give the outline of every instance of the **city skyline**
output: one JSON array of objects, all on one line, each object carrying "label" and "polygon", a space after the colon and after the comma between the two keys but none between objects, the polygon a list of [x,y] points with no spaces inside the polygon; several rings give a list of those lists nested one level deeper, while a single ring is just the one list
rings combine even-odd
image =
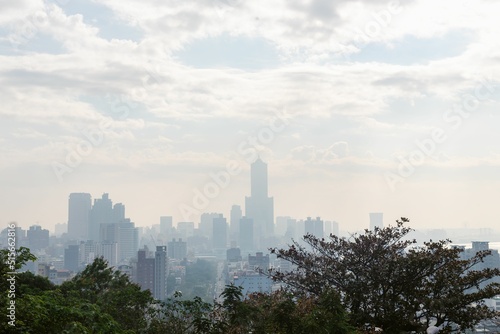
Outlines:
[{"label": "city skyline", "polygon": [[497,16],[500,3],[485,0],[441,1],[337,1],[315,0],[300,2],[278,1],[271,9],[265,1],[224,0],[209,2],[144,1],[140,5],[130,0],[79,1],[35,0],[0,4],[0,100],[0,209],[2,226],[14,221],[24,228],[36,224],[53,231],[55,225],[68,222],[67,197],[72,193],[109,194],[117,202],[127,205],[127,214],[138,227],[157,224],[160,216],[172,216],[175,221],[198,221],[203,212],[220,212],[229,219],[232,205],[244,206],[250,191],[250,165],[260,156],[268,165],[269,193],[274,199],[274,216],[315,217],[338,222],[342,230],[355,231],[368,227],[370,213],[383,212],[385,226],[407,216],[412,228],[453,227],[496,228],[500,215],[496,207],[500,193],[500,132],[499,42],[495,32],[500,26]]}]

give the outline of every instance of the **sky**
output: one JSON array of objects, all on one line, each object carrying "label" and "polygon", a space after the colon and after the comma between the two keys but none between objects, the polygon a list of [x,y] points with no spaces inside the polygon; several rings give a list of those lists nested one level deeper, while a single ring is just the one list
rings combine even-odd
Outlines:
[{"label": "sky", "polygon": [[408,217],[413,228],[497,228],[499,218],[500,172],[500,38],[500,2],[491,0],[437,1],[259,0],[163,1],[151,0],[51,1],[23,0],[0,2],[0,223],[16,222],[26,228],[36,223],[52,230],[55,224],[67,222],[67,200],[71,192],[87,192],[97,199],[104,193],[126,206],[126,215],[140,227],[159,223],[159,216],[173,216],[175,221],[196,221],[202,212],[222,212],[227,218],[232,204],[242,205],[250,192],[249,165],[259,156],[268,163],[269,194],[274,197],[275,216],[318,217],[339,222],[341,229],[355,231],[369,226],[369,212],[383,212],[386,226],[400,217]]}]

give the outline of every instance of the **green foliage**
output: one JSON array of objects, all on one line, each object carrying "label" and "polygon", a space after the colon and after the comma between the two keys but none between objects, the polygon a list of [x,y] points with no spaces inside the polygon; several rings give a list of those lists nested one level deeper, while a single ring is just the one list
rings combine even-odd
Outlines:
[{"label": "green foliage", "polygon": [[181,300],[182,294],[176,293],[173,298],[169,299],[163,304],[161,309],[153,320],[148,333],[164,333],[166,332],[174,334],[195,333],[210,333],[212,329],[212,323],[211,314],[213,305],[203,301],[199,296],[191,300]]},{"label": "green foliage", "polygon": [[198,297],[191,300],[181,300],[179,294],[165,303],[162,314],[153,321],[150,333],[162,333],[167,332],[177,334],[185,333],[208,334],[264,334],[273,333],[277,334],[344,333],[354,333],[347,320],[347,316],[341,305],[338,296],[332,291],[324,294],[320,297],[312,296],[295,296],[289,292],[279,291],[272,294],[257,293],[250,295],[248,299],[243,299],[242,288],[228,284],[222,294],[224,300],[222,304],[216,303],[212,304],[204,302]]},{"label": "green foliage", "polygon": [[97,258],[81,272],[71,280],[61,285],[61,291],[65,296],[77,298],[91,304],[96,305],[104,312],[108,314],[122,326],[122,328],[136,332],[147,327],[147,319],[152,311],[153,299],[149,290],[142,291],[138,285],[129,281],[128,277],[124,274],[109,267],[106,261],[101,258]]},{"label": "green foliage", "polygon": [[[126,275],[107,267],[107,262],[102,259],[97,259],[71,280],[58,287],[54,286],[47,278],[35,275],[29,272],[25,272],[16,274],[15,288],[16,326],[11,326],[5,321],[0,322],[0,333],[138,333],[146,331],[154,303],[149,291],[143,291],[135,284],[131,283]],[[3,292],[8,289],[8,279],[10,269],[5,261],[9,253],[5,250],[0,250],[0,256],[4,261],[0,262],[1,281]],[[27,248],[17,249],[16,268],[21,268],[24,262],[36,260]],[[4,310],[10,301],[6,292],[0,296],[0,304]]]},{"label": "green foliage", "polygon": [[216,264],[215,262],[199,259],[195,262],[190,264],[186,267],[186,274],[184,282],[178,287],[178,290],[182,291],[182,299],[191,299],[198,297],[207,302],[211,301],[213,297],[212,290],[213,292],[213,284],[216,279]]},{"label": "green foliage", "polygon": [[[208,302],[216,270],[214,262],[200,260],[188,266],[183,291],[162,303],[154,301],[149,291],[143,291],[125,275],[109,267],[105,260],[98,258],[72,279],[57,287],[46,279],[27,272],[16,275],[16,328],[9,327],[5,321],[0,324],[0,333],[46,333],[48,328],[52,333],[99,333],[248,334],[289,334],[370,332],[376,327],[382,328],[385,333],[422,332],[432,323],[442,327],[445,332],[462,331],[496,314],[483,305],[482,300],[500,293],[500,284],[491,283],[491,279],[500,275],[500,269],[474,270],[491,253],[487,251],[479,252],[471,259],[462,259],[461,249],[450,247],[450,241],[430,241],[417,248],[414,241],[405,239],[411,230],[403,225],[409,221],[403,218],[395,227],[374,230],[344,238],[333,236],[326,240],[306,235],[307,248],[296,243],[286,249],[273,249],[274,253],[296,265],[297,269],[290,272],[271,271],[271,277],[285,283],[287,288],[270,294],[256,293],[243,297],[241,287],[228,285],[221,295],[223,302]],[[10,270],[7,264],[8,252],[0,250],[2,280],[0,284],[5,292],[9,287],[6,279]],[[18,249],[17,268],[34,258],[28,249]],[[0,303],[4,309],[8,304],[7,294],[1,294]]]},{"label": "green foliage", "polygon": [[414,247],[417,241],[404,239],[411,230],[403,225],[409,221],[403,217],[395,226],[354,235],[350,238],[340,238],[333,235],[327,241],[307,234],[304,238],[309,247],[304,247],[296,243],[288,249],[272,250],[278,257],[286,259],[296,265],[297,269],[291,272],[272,272],[273,278],[286,283],[297,291],[304,292],[319,296],[326,290],[333,289],[341,296],[341,303],[349,313],[350,323],[359,328],[369,324],[373,327],[380,327],[386,332],[397,332],[422,331],[436,321],[438,326],[458,327],[463,330],[471,327],[483,319],[496,315],[482,304],[482,300],[500,293],[500,285],[493,283],[486,284],[490,279],[500,275],[500,269],[488,269],[479,271],[469,270],[482,261],[490,252],[479,252],[473,259],[463,260],[460,255],[461,249],[449,247],[450,241],[426,242],[423,247]]}]

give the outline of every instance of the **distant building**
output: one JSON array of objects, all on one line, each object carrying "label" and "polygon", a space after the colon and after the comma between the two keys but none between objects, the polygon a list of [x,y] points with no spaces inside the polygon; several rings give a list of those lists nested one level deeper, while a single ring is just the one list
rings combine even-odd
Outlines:
[{"label": "distant building", "polygon": [[311,219],[311,217],[307,217],[307,219],[304,223],[304,234],[310,234],[318,238],[323,238],[324,236],[324,225],[322,220],[318,217],[314,220]]},{"label": "distant building", "polygon": [[176,259],[181,260],[187,257],[187,242],[182,240],[180,237],[177,241],[175,238],[171,240],[173,241],[168,242],[168,256],[173,259]]},{"label": "distant building", "polygon": [[276,216],[276,221],[275,234],[278,236],[285,236],[288,226],[288,220],[292,218],[288,216],[278,216],[277,218]]},{"label": "distant building", "polygon": [[230,212],[230,233],[229,231],[231,241],[237,241],[239,236],[239,224],[240,220],[242,217],[242,210],[240,206],[238,205],[233,205]]},{"label": "distant building", "polygon": [[139,247],[139,235],[137,227],[136,229],[134,223],[130,222],[130,219],[126,219],[120,223],[116,223],[118,230],[118,241],[117,239],[118,247],[118,262],[128,260],[134,257]]},{"label": "distant building", "polygon": [[254,224],[253,219],[244,217],[240,218],[239,237],[239,245],[242,251],[247,252],[253,251],[255,249],[254,242]]},{"label": "distant building", "polygon": [[[100,224],[100,245],[108,245],[109,252],[112,252],[111,245],[116,243],[117,253],[115,263],[119,263],[130,259],[135,256],[139,246],[139,230],[136,228],[134,223],[130,221],[127,217],[119,222],[107,224]],[[113,257],[112,253],[106,253],[111,256],[110,259]],[[102,256],[104,254],[98,253]]]},{"label": "distant building", "polygon": [[383,224],[383,213],[369,213],[370,221],[370,230],[374,230],[375,228],[376,227],[381,229],[384,227]]},{"label": "distant building", "polygon": [[263,255],[263,252],[257,252],[255,256],[253,256],[249,254],[248,256],[248,260],[249,268],[252,270],[260,269],[266,272],[269,268],[270,263],[269,254]]},{"label": "distant building", "polygon": [[256,292],[263,293],[270,293],[272,289],[273,282],[271,278],[265,275],[253,272],[244,272],[237,275],[233,277],[233,282],[235,286],[240,286],[243,288],[242,291],[243,296],[247,296],[248,294]]},{"label": "distant building", "polygon": [[130,278],[128,279],[132,279],[133,275],[133,267],[128,265],[124,265],[119,265],[117,268],[117,270],[126,275]]},{"label": "distant building", "polygon": [[177,232],[179,236],[186,240],[188,239],[186,238],[193,236],[194,234],[194,222],[178,222],[177,227]]},{"label": "distant building", "polygon": [[113,219],[111,223],[117,223],[122,221],[125,220],[125,206],[121,203],[116,203],[113,207]]},{"label": "distant building", "polygon": [[69,195],[68,206],[68,220],[67,229],[68,237],[73,239],[82,240],[88,240],[89,224],[89,217],[92,204],[91,199],[91,195],[88,193],[72,193]]},{"label": "distant building", "polygon": [[49,245],[49,231],[45,229],[42,229],[41,226],[37,225],[32,225],[34,226],[30,226],[29,230],[27,231],[27,235],[29,247],[31,251],[35,251],[44,249],[48,247]]},{"label": "distant building", "polygon": [[79,252],[80,246],[78,245],[69,245],[67,249],[65,249],[64,254],[64,268],[73,272],[78,272],[80,264]]},{"label": "distant building", "polygon": [[224,216],[220,213],[202,213],[200,217],[200,223],[199,228],[202,236],[204,236],[210,239],[211,241],[213,238],[213,219],[216,218],[220,218]]},{"label": "distant building", "polygon": [[238,248],[231,248],[226,250],[226,260],[229,262],[237,262],[242,261],[241,250]]},{"label": "distant building", "polygon": [[154,292],[153,294],[155,299],[162,301],[166,299],[167,295],[167,285],[168,271],[168,267],[167,246],[157,246],[155,254],[155,267]]},{"label": "distant building", "polygon": [[145,248],[138,251],[137,267],[136,272],[136,276],[137,280],[136,283],[140,285],[143,290],[150,290],[152,294],[154,293],[155,285],[154,286],[155,274],[155,258],[150,258],[148,253],[150,252]]},{"label": "distant building", "polygon": [[213,248],[216,250],[224,250],[224,252],[227,248],[227,233],[228,235],[227,223],[226,218],[220,217],[218,218],[214,218],[213,221],[213,234],[212,232],[213,238]]},{"label": "distant building", "polygon": [[117,260],[118,256],[118,244],[115,242],[103,242],[98,244],[98,256],[103,258],[107,261],[109,266],[116,266],[118,262]]},{"label": "distant building", "polygon": [[248,218],[253,219],[254,229],[254,241],[259,248],[263,243],[263,239],[272,237],[274,234],[274,204],[273,197],[268,197],[268,178],[267,165],[259,157],[251,166],[251,197],[246,197],[245,204],[245,216]]},{"label": "distant building", "polygon": [[[465,250],[465,254],[466,258],[471,258],[481,251],[485,251],[489,250],[491,253],[491,255],[485,257],[483,262],[477,264],[472,268],[475,270],[482,270],[488,268],[500,268],[500,258],[498,250],[489,248],[489,242],[483,241],[472,241],[472,248]],[[500,278],[496,281],[500,282]]]},{"label": "distant building", "polygon": [[300,232],[298,230],[297,223],[296,219],[288,218],[286,224],[286,228],[285,237],[288,239],[293,239],[297,240],[301,238],[302,236]]},{"label": "distant building", "polygon": [[79,247],[80,265],[84,266],[93,262],[94,260],[98,255],[98,243],[92,240],[89,240],[85,242],[81,242]]},{"label": "distant building", "polygon": [[91,210],[90,211],[89,221],[88,240],[99,241],[100,239],[101,224],[110,224],[114,222],[114,216],[112,202],[109,198],[109,194],[104,193],[101,199],[95,199]]},{"label": "distant building", "polygon": [[161,216],[160,219],[160,233],[165,236],[167,237],[171,237],[172,234],[173,222],[172,216]]},{"label": "distant building", "polygon": [[339,223],[335,221],[332,221],[332,227],[331,234],[336,235],[334,236],[339,236],[340,234],[339,227]]},{"label": "distant building", "polygon": [[143,290],[150,290],[154,298],[162,301],[166,299],[167,293],[168,263],[167,250],[167,246],[157,246],[153,257],[149,257],[149,251],[146,246],[144,249],[140,249],[137,254],[136,273],[135,275],[136,279],[136,283],[140,285]]}]

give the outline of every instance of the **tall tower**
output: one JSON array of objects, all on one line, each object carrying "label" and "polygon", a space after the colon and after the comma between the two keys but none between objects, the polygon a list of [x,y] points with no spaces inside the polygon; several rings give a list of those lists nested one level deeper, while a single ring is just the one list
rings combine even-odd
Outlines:
[{"label": "tall tower", "polygon": [[69,195],[68,210],[68,237],[83,240],[87,240],[88,236],[89,222],[89,216],[91,208],[91,195],[88,193],[72,193]]},{"label": "tall tower", "polygon": [[259,157],[251,166],[251,197],[246,197],[245,204],[245,216],[253,220],[254,226],[254,237],[259,247],[262,243],[262,240],[269,237],[272,237],[274,233],[274,211],[273,198],[268,196],[268,182],[267,165]]},{"label": "tall tower", "polygon": [[168,269],[167,246],[157,246],[155,254],[155,266],[154,290],[154,298],[161,301],[165,300],[167,296],[167,287]]}]

